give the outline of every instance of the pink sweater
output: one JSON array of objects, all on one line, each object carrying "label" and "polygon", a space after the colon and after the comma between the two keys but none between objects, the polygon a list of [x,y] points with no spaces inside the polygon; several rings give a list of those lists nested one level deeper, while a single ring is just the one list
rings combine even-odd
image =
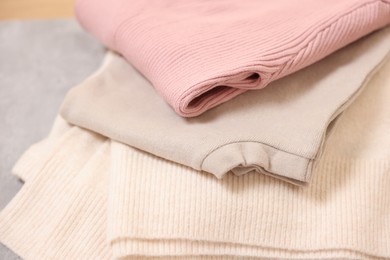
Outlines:
[{"label": "pink sweater", "polygon": [[110,48],[120,53],[146,77],[178,114],[187,117],[196,116],[248,90],[263,88],[273,81],[294,72],[319,60],[331,53],[365,35],[390,23],[390,0],[239,0],[181,0],[140,0],[136,1],[122,0],[78,0],[76,11],[78,19],[83,26]]}]

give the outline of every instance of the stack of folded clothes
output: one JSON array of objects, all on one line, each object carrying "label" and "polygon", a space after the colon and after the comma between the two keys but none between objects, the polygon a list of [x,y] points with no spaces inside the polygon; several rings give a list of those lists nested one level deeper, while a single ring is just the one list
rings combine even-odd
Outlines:
[{"label": "stack of folded clothes", "polygon": [[0,241],[25,259],[136,259],[140,258],[183,259],[390,259],[390,27],[390,0],[301,1],[215,0],[168,1],[78,0],[76,7],[77,18],[83,27],[109,48],[99,69],[67,94],[50,134],[47,138],[29,148],[15,166],[12,172],[26,183],[22,189],[0,214]]}]

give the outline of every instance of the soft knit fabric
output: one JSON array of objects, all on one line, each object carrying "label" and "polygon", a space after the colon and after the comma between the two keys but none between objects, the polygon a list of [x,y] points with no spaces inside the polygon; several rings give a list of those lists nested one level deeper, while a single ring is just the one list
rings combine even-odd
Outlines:
[{"label": "soft knit fabric", "polygon": [[49,152],[43,142],[33,147],[35,154],[40,155],[40,159],[30,160],[31,150],[27,152],[16,166],[14,170],[16,174],[25,178],[26,183],[14,199],[2,212],[0,218],[0,241],[4,243],[24,259],[112,259],[110,250],[106,239],[107,189],[109,158],[106,153],[109,149],[109,141],[98,135],[74,127],[64,133],[59,139],[51,143],[53,146]]},{"label": "soft knit fabric", "polygon": [[[113,259],[127,254],[129,259],[136,259],[143,255],[170,255],[174,256],[181,255],[185,259],[191,259],[188,255],[223,254],[222,259],[229,259],[224,255],[255,255],[260,257],[255,259],[341,259],[382,259],[360,250],[348,249],[312,250],[288,250],[281,248],[261,248],[230,243],[201,243],[193,241],[164,239],[125,239],[120,236],[111,242],[107,241],[107,205],[107,197],[110,193],[100,189],[107,185],[108,175],[107,163],[110,155],[107,142],[100,137],[77,128],[68,132],[58,144],[56,153],[48,160],[44,160],[45,167],[33,175],[21,192],[0,216],[0,239],[25,259]],[[160,168],[160,163],[155,165],[148,155],[142,154],[126,146],[115,144],[111,150],[115,153],[110,156],[122,165],[121,175],[124,176],[132,172],[123,160],[134,162],[134,157],[146,159],[148,164]],[[116,207],[121,206],[120,211],[108,216],[113,226],[125,230],[129,224],[115,222],[126,217],[126,212],[136,214],[137,212],[122,203],[123,192],[118,198],[111,199]],[[377,177],[382,180],[386,180],[381,177],[390,168],[374,160],[365,165],[355,165],[358,170],[370,171],[370,174],[381,172]],[[330,187],[329,193],[338,189],[332,186],[341,181],[347,181],[343,178],[334,178],[340,173],[357,175],[353,172],[345,171],[350,167],[342,167],[331,175],[334,182]],[[266,178],[256,183],[262,188],[270,186],[276,189],[292,192],[289,187],[276,185],[272,179]],[[316,190],[311,196],[321,196],[324,201],[332,204],[327,191]],[[251,194],[256,195],[255,187],[247,182],[235,188],[243,191],[251,186]],[[388,233],[385,229],[382,233],[374,235],[380,240],[387,241]],[[175,212],[166,222],[157,225],[170,225],[178,217]],[[364,187],[362,196],[371,191],[366,184],[358,182]],[[16,172],[20,171],[20,167],[23,163],[24,157],[15,168]],[[161,184],[168,190],[170,184],[175,184],[168,181]],[[148,207],[148,199],[144,205],[141,200],[136,205]],[[382,187],[376,180],[375,184],[370,182],[369,186]],[[242,220],[243,215],[233,214],[238,221]],[[347,200],[356,201],[347,191]],[[345,213],[345,209],[334,214],[338,217]],[[148,198],[155,198],[158,193],[149,193]],[[231,176],[237,180],[230,183],[232,189],[239,178]],[[386,199],[379,207],[389,206]],[[169,169],[169,175],[175,170],[177,166]],[[386,189],[387,180],[380,190]],[[380,192],[377,196],[383,198],[384,193]],[[159,176],[153,171],[153,179]],[[369,177],[367,171],[362,180]],[[71,157],[68,153],[70,148],[73,152]],[[147,187],[146,183],[138,192]],[[338,231],[346,231],[346,226]],[[148,225],[157,223],[147,221]],[[137,181],[133,186],[142,184]],[[304,197],[304,191],[298,198]],[[347,210],[353,209],[353,203]],[[187,215],[182,220],[186,223]],[[320,232],[315,237],[321,237]],[[219,226],[212,231],[219,230]],[[229,211],[224,214],[234,213]],[[376,242],[371,242],[376,247]],[[208,180],[215,184],[214,180]],[[348,219],[348,215],[343,219]]]},{"label": "soft knit fabric", "polygon": [[390,23],[390,0],[329,0],[323,1],[301,0],[270,0],[262,1],[254,0],[174,1],[150,0],[146,1],[108,0],[78,0],[76,8],[77,17],[81,24],[110,48],[120,53],[152,82],[158,91],[178,114],[187,117],[196,116],[248,90],[263,88],[271,82],[307,66],[365,35]]},{"label": "soft knit fabric", "polygon": [[304,184],[310,180],[314,162],[321,152],[324,138],[331,128],[331,121],[338,116],[353,99],[390,50],[390,28],[386,28],[347,47],[309,67],[272,84],[273,86],[257,92],[249,92],[197,118],[184,119],[179,117],[162,101],[148,82],[122,58],[112,53],[108,55],[100,70],[68,93],[61,110],[61,115],[72,124],[80,126],[166,159],[200,170],[212,173],[220,179],[231,170],[237,175],[242,175],[252,171],[268,174],[298,184]]},{"label": "soft knit fabric", "polygon": [[17,163],[12,172],[22,180],[26,182],[26,181],[30,180],[30,176],[32,176],[40,170],[41,166],[39,162],[46,161],[41,158],[47,158],[55,149],[55,145],[58,141],[66,132],[73,127],[60,117],[57,117],[52,128],[48,137],[41,141],[36,144],[32,145],[29,149],[24,152],[23,158],[19,160],[23,163]]},{"label": "soft knit fabric", "polygon": [[223,259],[246,256],[267,259],[390,259],[390,137],[388,130],[390,126],[388,101],[390,97],[390,61],[372,79],[362,94],[337,122],[331,135],[327,141],[324,153],[315,169],[312,183],[308,188],[297,187],[264,175],[250,174],[239,177],[230,174],[221,181],[211,176],[148,154],[77,127],[59,126],[58,120],[50,142],[52,147],[50,151],[43,145],[35,146],[35,151],[43,155],[36,161],[35,170],[28,175],[19,172],[29,169],[23,164],[29,161],[28,152],[15,167],[15,171],[20,176],[29,176],[26,184],[18,195],[0,214],[0,241],[27,259],[135,259],[147,256],[164,256],[168,259],[181,257],[185,259],[219,257]]}]

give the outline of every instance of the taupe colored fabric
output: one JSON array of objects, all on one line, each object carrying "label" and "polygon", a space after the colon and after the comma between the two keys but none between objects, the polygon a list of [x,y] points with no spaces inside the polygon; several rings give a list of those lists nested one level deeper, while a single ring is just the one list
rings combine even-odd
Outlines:
[{"label": "taupe colored fabric", "polygon": [[299,184],[309,182],[314,162],[321,151],[322,143],[332,121],[354,98],[366,80],[379,65],[390,50],[390,29],[387,28],[357,42],[312,66],[274,83],[272,87],[259,91],[250,91],[219,107],[196,118],[187,119],[177,116],[159,96],[151,85],[133,68],[118,55],[109,52],[101,69],[94,75],[72,90],[67,96],[61,110],[61,115],[70,123],[86,128],[166,159],[200,170],[210,172],[219,178],[231,170],[238,176],[254,170],[268,174]]}]

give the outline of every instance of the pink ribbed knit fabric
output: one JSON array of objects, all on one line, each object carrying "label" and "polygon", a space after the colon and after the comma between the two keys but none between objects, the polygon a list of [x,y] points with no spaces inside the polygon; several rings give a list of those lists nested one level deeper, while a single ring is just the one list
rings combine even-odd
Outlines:
[{"label": "pink ribbed knit fabric", "polygon": [[121,0],[78,0],[76,11],[78,19],[85,28],[100,39],[110,48],[120,53],[152,82],[154,86],[179,115],[188,117],[196,116],[250,89],[260,89],[277,79],[292,73],[315,62],[338,49],[373,31],[390,23],[390,0],[264,0],[215,0],[211,1],[201,0],[176,1],[150,0],[135,1]]}]

